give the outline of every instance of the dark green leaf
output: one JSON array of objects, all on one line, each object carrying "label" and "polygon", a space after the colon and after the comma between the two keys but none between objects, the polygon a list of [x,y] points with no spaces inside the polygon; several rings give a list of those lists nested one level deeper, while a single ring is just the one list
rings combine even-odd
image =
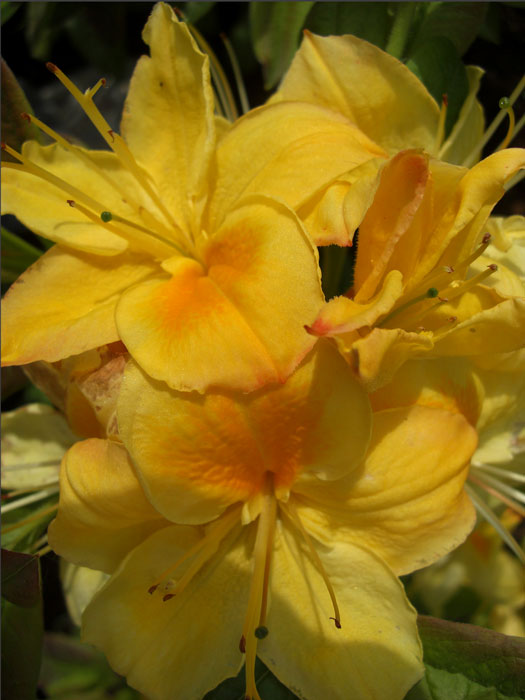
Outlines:
[{"label": "dark green leaf", "polygon": [[[2,58],[1,63],[1,128],[3,141],[14,149],[19,150],[23,142],[29,139],[40,139],[39,130],[31,123],[21,117],[22,113],[33,114],[32,109],[21,87],[6,63]],[[2,151],[2,160],[15,160],[8,154]]]},{"label": "dark green leaf", "polygon": [[[293,700],[296,696],[279,681],[266,667],[259,659],[256,659],[255,674],[256,684],[262,700]],[[226,680],[213,690],[206,694],[204,700],[244,700],[245,694],[245,671],[243,667],[237,676]]]},{"label": "dark green leaf", "polygon": [[453,43],[459,55],[463,55],[474,40],[485,17],[488,3],[480,2],[437,2],[428,4],[428,11],[425,18],[420,27],[412,46],[413,50],[425,45],[430,39],[437,37],[445,37]]},{"label": "dark green leaf", "polygon": [[501,38],[501,25],[502,21],[500,4],[489,2],[484,21],[479,28],[478,37],[495,44],[500,44]]},{"label": "dark green leaf", "polygon": [[518,700],[525,696],[525,640],[500,634],[477,626],[449,622],[430,617],[420,616],[418,620],[420,635],[423,643],[425,665],[427,670],[425,679],[408,694],[407,700]]},{"label": "dark green leaf", "polygon": [[289,66],[299,43],[300,33],[313,2],[250,2],[250,27],[255,54],[263,66],[265,81],[265,88],[270,89],[277,83]]},{"label": "dark green leaf", "polygon": [[25,607],[33,607],[38,603],[40,596],[40,590],[38,558],[35,556],[12,551],[2,548],[1,553],[1,561],[2,571],[1,575],[2,589],[2,596],[15,605]]},{"label": "dark green leaf", "polygon": [[418,47],[410,56],[406,64],[422,81],[437,102],[441,105],[443,94],[448,96],[448,108],[446,122],[446,135],[448,135],[457,119],[462,105],[468,93],[469,86],[466,71],[454,45],[450,40],[444,37],[431,37],[426,44]]},{"label": "dark green leaf", "polygon": [[213,8],[216,3],[214,2],[208,2],[203,0],[195,1],[190,0],[190,1],[179,4],[180,8],[182,11],[187,22],[194,24],[198,22],[203,17]]},{"label": "dark green leaf", "polygon": [[333,35],[352,34],[370,42],[381,48],[385,47],[390,20],[388,13],[388,4],[383,2],[368,3],[364,2],[316,2],[306,20],[305,27],[313,32],[324,36]]},{"label": "dark green leaf", "polygon": [[3,26],[5,22],[7,22],[20,6],[23,3],[19,2],[2,1],[0,6],[1,10],[1,25]]},{"label": "dark green leaf", "polygon": [[[2,698],[17,700],[35,700],[36,690],[41,658],[41,650],[43,631],[42,607],[39,578],[39,564],[37,559],[31,566],[37,566],[38,594],[34,597],[35,603],[30,607],[23,607],[15,604],[6,599],[2,592]],[[23,577],[25,572],[19,572],[19,576]],[[13,586],[11,581],[9,587]]]}]

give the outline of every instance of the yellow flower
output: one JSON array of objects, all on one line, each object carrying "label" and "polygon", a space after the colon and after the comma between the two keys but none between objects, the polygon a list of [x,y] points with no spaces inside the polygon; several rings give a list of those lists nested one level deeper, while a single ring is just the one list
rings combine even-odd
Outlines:
[{"label": "yellow flower", "polygon": [[367,396],[338,352],[326,340],[321,342],[284,385],[244,395],[208,392],[205,396],[176,392],[149,378],[132,362],[126,371],[117,410],[122,443],[92,439],[76,444],[67,454],[62,465],[60,511],[49,532],[53,548],[68,560],[112,574],[83,615],[83,638],[104,650],[112,666],[150,699],[199,698],[246,663],[246,697],[258,699],[253,673],[256,655],[295,693],[307,698],[401,699],[423,673],[415,616],[396,577],[432,562],[461,542],[474,524],[474,511],[462,487],[476,443],[475,430],[445,395],[435,391],[433,406],[415,402],[371,413]]},{"label": "yellow flower", "polygon": [[[179,390],[203,390],[212,385],[250,391],[270,382],[284,381],[315,343],[303,329],[322,304],[316,251],[294,213],[281,202],[262,196],[242,197],[209,211],[208,202],[222,174],[215,161],[216,129],[207,58],[197,48],[189,32],[165,3],[156,4],[143,35],[152,55],[140,58],[132,78],[122,123],[123,139],[112,130],[92,101],[103,80],[83,95],[55,65],[48,66],[81,105],[112,151],[91,151],[73,146],[34,117],[28,117],[57,142],[43,148],[35,142],[26,142],[20,155],[4,143],[3,147],[20,162],[3,164],[3,211],[12,213],[33,230],[57,243],[11,287],[3,304],[3,360],[6,365],[44,360],[51,362],[121,339],[137,362],[152,376]],[[305,119],[315,120],[316,108],[306,105]],[[223,120],[216,131],[225,131]]]}]

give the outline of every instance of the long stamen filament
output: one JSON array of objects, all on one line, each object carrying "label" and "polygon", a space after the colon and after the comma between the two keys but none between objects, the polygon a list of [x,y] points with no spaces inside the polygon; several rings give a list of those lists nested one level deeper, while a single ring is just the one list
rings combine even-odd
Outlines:
[{"label": "long stamen filament", "polygon": [[240,508],[234,508],[231,512],[224,515],[212,525],[210,527],[204,537],[182,555],[176,562],[172,564],[163,572],[159,576],[156,581],[148,590],[151,595],[164,580],[186,561],[197,554],[204,548],[212,544],[217,546],[220,542],[228,533],[240,518]]},{"label": "long stamen filament", "polygon": [[[470,168],[476,159],[478,153],[483,149],[507,114],[506,109],[501,109],[491,124],[487,129],[480,140],[475,145],[470,153],[464,160],[462,165],[465,167]],[[512,107],[515,102],[525,87],[525,75],[524,75],[508,99],[508,106]]]},{"label": "long stamen filament", "polygon": [[[525,553],[518,543],[508,530],[502,524],[494,513],[487,505],[474,491],[468,484],[465,484],[465,490],[473,502],[478,511],[496,530],[504,542],[517,556],[521,563],[525,564]],[[468,478],[471,479],[471,474]]]},{"label": "long stamen filament", "polygon": [[25,519],[3,528],[3,532],[7,533],[24,526],[36,520],[42,519],[52,513],[58,509],[58,503],[57,503],[32,515]]},{"label": "long stamen filament", "polygon": [[286,507],[281,503],[281,507],[295,525],[299,530],[307,546],[326,587],[330,597],[334,611],[334,615],[333,619],[337,628],[341,628],[340,613],[335,593],[328,576],[325,571],[320,558],[309,535],[304,526],[294,505],[291,500],[287,503]]},{"label": "long stamen filament", "polygon": [[508,103],[508,98],[502,98],[500,101],[500,108],[505,110],[509,118],[509,124],[507,133],[502,143],[498,146],[497,151],[502,150],[507,147],[512,139],[514,134],[515,124],[515,117],[514,112],[512,108]]},{"label": "long stamen filament", "polygon": [[517,501],[525,502],[523,495],[518,491],[500,483],[496,480],[491,479],[488,475],[483,475],[483,478],[479,478],[470,472],[469,480],[490,494],[496,497],[521,516],[525,518],[525,509]]},{"label": "long stamen filament", "polygon": [[220,34],[221,38],[227,51],[231,64],[235,79],[240,102],[243,113],[244,114],[248,112],[250,108],[246,90],[242,74],[235,52],[231,43],[227,36],[224,34]]},{"label": "long stamen filament", "polygon": [[260,620],[262,612],[263,602],[266,606],[267,594],[267,588],[269,580],[269,570],[273,548],[273,538],[277,509],[277,504],[273,489],[273,474],[268,472],[266,478],[263,497],[263,502],[258,524],[254,550],[254,566],[245,621],[240,646],[245,651],[246,657],[245,665],[246,687],[246,698],[253,700],[261,700],[255,685],[255,663],[258,639],[267,635],[267,629],[261,630]]},{"label": "long stamen filament", "polygon": [[150,184],[145,173],[139,166],[124,140],[118,134],[113,131],[92,100],[92,95],[89,90],[84,95],[65,74],[54,64],[48,62],[47,67],[73,96],[104,139],[110,148],[127,168],[155,203],[166,219],[175,229],[183,233]]},{"label": "long stamen filament", "polygon": [[445,94],[443,94],[437,130],[433,150],[433,154],[437,157],[440,148],[444,138],[445,130],[445,125],[447,112],[448,102],[448,96]]},{"label": "long stamen filament", "polygon": [[391,312],[375,326],[381,328],[393,318],[404,311],[408,308],[414,305],[427,299],[433,298],[437,297],[439,292],[435,287],[430,287],[425,293],[407,301]]}]

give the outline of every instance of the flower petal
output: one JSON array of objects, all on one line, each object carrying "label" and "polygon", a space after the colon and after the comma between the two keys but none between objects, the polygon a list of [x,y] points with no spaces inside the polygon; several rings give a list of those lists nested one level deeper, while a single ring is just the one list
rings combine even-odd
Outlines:
[{"label": "flower petal", "polygon": [[155,280],[138,285],[123,295],[116,312],[117,327],[132,356],[153,378],[165,381],[175,389],[204,391],[211,386],[251,391],[268,383],[284,381],[316,341],[306,333],[304,326],[315,317],[322,303],[316,253],[297,219],[286,207],[270,199],[254,198],[254,204],[246,204],[230,214],[222,227],[202,248],[204,265],[180,258],[163,266],[173,274],[169,281]]},{"label": "flower petal", "polygon": [[336,479],[358,466],[366,451],[370,427],[370,413],[367,396],[358,384],[344,361],[328,342],[320,342],[316,349],[284,385],[245,395],[229,395],[208,393],[204,396],[170,391],[164,385],[152,382],[137,368],[131,365],[126,372],[118,408],[118,420],[122,438],[132,457],[150,500],[165,517],[176,522],[193,524],[205,522],[217,516],[228,506],[237,502],[246,502],[262,488],[267,470],[273,472],[276,492],[285,497],[299,472],[309,471],[327,479]]},{"label": "flower petal", "polygon": [[244,660],[238,646],[248,599],[250,570],[245,538],[228,539],[219,551],[193,579],[182,594],[164,603],[159,593],[148,595],[148,589],[169,566],[198,540],[198,530],[189,527],[173,526],[159,531],[134,550],[85,611],[83,618],[83,640],[103,650],[113,668],[119,673],[126,676],[129,684],[142,692],[151,700],[164,700],[177,697],[198,700],[227,677],[236,676]]},{"label": "flower petal", "polygon": [[52,362],[119,339],[114,319],[115,307],[122,290],[140,280],[151,275],[154,265],[130,255],[103,257],[70,253],[55,247],[47,252],[14,283],[2,301],[2,361],[4,365],[21,364],[42,360]]},{"label": "flower petal", "polygon": [[193,230],[194,204],[200,205],[206,194],[208,170],[215,142],[214,103],[209,74],[209,60],[197,47],[186,24],[178,21],[171,7],[164,3],[156,3],[143,32],[143,39],[150,47],[151,56],[142,56],[134,71],[124,109],[121,127],[123,136],[134,156],[156,183],[161,200],[183,230]]},{"label": "flower petal", "polygon": [[314,103],[342,113],[382,147],[391,153],[406,148],[421,148],[432,152],[438,127],[439,108],[424,86],[408,68],[399,61],[370,43],[350,35],[322,37],[305,31],[303,41],[278,91],[271,101],[284,100],[297,100]]},{"label": "flower petal", "polygon": [[60,497],[58,515],[49,528],[49,542],[53,549],[63,557],[78,564],[111,573],[130,550],[156,530],[168,524],[148,501],[136,477],[126,452],[118,443],[93,438],[76,444],[67,452],[62,463],[60,479]]},{"label": "flower petal", "polygon": [[[322,539],[333,538],[335,528],[340,539],[343,529],[349,542],[371,549],[385,560],[397,574],[404,574],[432,563],[461,543],[475,524],[475,511],[463,488],[468,471],[468,463],[477,446],[477,433],[462,415],[438,408],[417,406],[380,411],[374,414],[373,433],[368,454],[359,473],[355,472],[339,482],[298,482],[294,490],[306,498],[307,508],[299,511],[314,529],[316,523]],[[322,509],[330,514],[331,527],[323,523]]]},{"label": "flower petal", "polygon": [[336,540],[327,547],[319,547],[319,554],[335,593],[341,611],[341,628],[337,629],[330,618],[333,614],[327,589],[321,576],[298,532],[283,524],[278,524],[272,570],[272,594],[267,626],[270,634],[258,644],[258,654],[275,675],[293,692],[303,698],[322,698],[328,700],[402,700],[409,689],[423,675],[422,654],[417,632],[416,614],[405,596],[402,586],[387,566],[370,551]]},{"label": "flower petal", "polygon": [[248,193],[259,193],[276,197],[296,209],[337,177],[369,160],[387,155],[343,116],[318,106],[297,102],[290,102],[253,110],[236,122],[217,150],[217,180],[210,208],[210,230],[221,224],[227,213],[238,200]]}]

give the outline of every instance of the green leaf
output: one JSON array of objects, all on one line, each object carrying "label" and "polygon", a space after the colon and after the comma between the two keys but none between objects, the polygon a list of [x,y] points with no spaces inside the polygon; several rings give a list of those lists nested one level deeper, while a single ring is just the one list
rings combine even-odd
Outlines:
[{"label": "green leaf", "polygon": [[1,551],[1,564],[2,570],[1,574],[2,592],[2,596],[12,603],[19,606],[26,607],[32,607],[38,603],[40,595],[40,587],[38,561],[38,557],[8,550],[3,548]]},{"label": "green leaf", "polygon": [[314,2],[250,2],[250,27],[255,54],[263,67],[266,89],[272,88],[288,68],[298,46],[301,28]]},{"label": "green leaf", "polygon": [[208,2],[204,0],[194,1],[195,0],[190,0],[183,3],[178,3],[184,15],[186,21],[191,24],[195,24],[211,10],[215,6],[216,2]]},{"label": "green leaf", "polygon": [[464,54],[474,40],[485,18],[488,2],[436,2],[427,4],[428,11],[414,40],[413,50],[425,45],[428,41],[434,38],[444,37],[453,43],[459,56]]},{"label": "green leaf", "polygon": [[[26,597],[24,606],[15,604],[5,596],[4,582],[2,586],[2,697],[20,700],[34,700],[40,667],[43,630],[42,604],[40,584],[39,562],[37,558],[19,554],[19,558],[27,556],[28,565],[21,567],[8,557],[11,575],[6,584],[11,598],[17,585],[23,590],[30,590],[31,595]],[[5,559],[4,550],[2,550],[2,566]],[[33,588],[36,579],[37,589]],[[32,600],[32,605],[28,605],[29,600]]]},{"label": "green leaf", "polygon": [[448,106],[445,133],[449,134],[459,115],[462,105],[468,94],[469,84],[465,67],[462,62],[453,43],[445,37],[431,37],[427,43],[416,48],[409,58],[406,64],[425,85],[437,102],[441,105],[443,94],[448,96]]},{"label": "green leaf", "polygon": [[1,229],[1,276],[2,284],[11,283],[31,265],[39,258],[42,252],[35,247],[18,236],[12,233],[2,226]]},{"label": "green leaf", "polygon": [[[33,114],[32,109],[21,87],[6,62],[2,58],[1,63],[1,128],[3,141],[13,148],[19,150],[23,142],[29,139],[40,140],[39,130],[31,123],[21,117],[22,113]],[[8,154],[2,151],[2,160],[16,160]]]},{"label": "green leaf", "polygon": [[51,48],[56,37],[62,29],[62,23],[58,21],[56,17],[58,2],[31,2],[26,5],[25,26],[25,36],[32,57],[39,60],[49,60]]},{"label": "green leaf", "polygon": [[525,640],[504,635],[476,626],[445,621],[430,617],[420,616],[418,622],[420,635],[423,643],[426,672],[425,678],[407,694],[406,700],[519,700],[525,695]]},{"label": "green leaf", "polygon": [[[255,668],[255,678],[258,691],[263,700],[292,700],[297,697],[274,676],[257,657]],[[226,680],[213,690],[206,694],[204,700],[243,700],[245,696],[245,669],[243,667],[237,676]]]},{"label": "green leaf", "polygon": [[490,2],[488,6],[484,20],[479,29],[478,36],[483,39],[497,45],[501,43],[501,29],[502,19],[500,3],[494,3]]},{"label": "green leaf", "polygon": [[2,1],[0,6],[1,14],[1,25],[3,26],[18,9],[22,3],[18,2]]},{"label": "green leaf", "polygon": [[333,35],[351,34],[370,42],[381,48],[385,48],[390,21],[388,13],[388,4],[383,2],[316,2],[308,16],[304,27],[313,32],[324,36]]}]

